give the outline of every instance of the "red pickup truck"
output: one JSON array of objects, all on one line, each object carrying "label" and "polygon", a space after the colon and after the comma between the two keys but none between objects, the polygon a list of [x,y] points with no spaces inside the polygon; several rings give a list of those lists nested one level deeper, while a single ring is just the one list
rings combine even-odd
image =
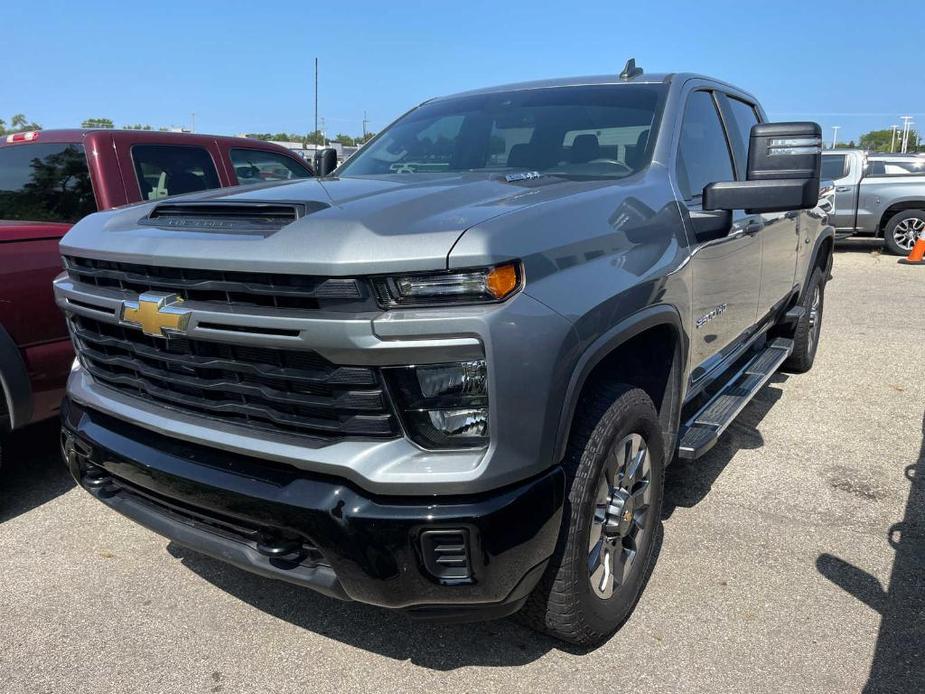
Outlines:
[{"label": "red pickup truck", "polygon": [[33,131],[11,134],[0,139],[0,433],[52,416],[57,412],[73,356],[62,315],[54,304],[51,281],[61,270],[58,241],[75,221],[95,211],[163,197],[215,188],[313,176],[307,162],[279,145],[252,139],[151,131],[74,129]]}]

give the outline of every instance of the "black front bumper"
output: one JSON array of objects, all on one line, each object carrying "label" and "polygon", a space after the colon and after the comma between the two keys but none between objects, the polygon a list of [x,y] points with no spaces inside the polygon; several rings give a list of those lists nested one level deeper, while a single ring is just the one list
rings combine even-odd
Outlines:
[{"label": "black front bumper", "polygon": [[253,572],[308,587],[333,597],[400,609],[418,617],[444,619],[479,619],[499,617],[517,611],[541,576],[557,542],[564,496],[564,473],[559,466],[528,481],[484,495],[457,497],[374,497],[341,479],[310,474],[286,465],[172,439],[66,400],[62,408],[63,425],[62,444],[67,464],[78,483],[106,505],[178,543]]}]

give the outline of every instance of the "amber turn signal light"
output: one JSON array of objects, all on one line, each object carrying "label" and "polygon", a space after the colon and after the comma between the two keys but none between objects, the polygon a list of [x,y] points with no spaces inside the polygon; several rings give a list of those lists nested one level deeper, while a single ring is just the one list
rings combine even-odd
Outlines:
[{"label": "amber turn signal light", "polygon": [[498,266],[490,270],[486,278],[486,287],[489,293],[497,299],[501,299],[507,296],[517,289],[520,283],[519,274],[517,264],[513,263]]}]

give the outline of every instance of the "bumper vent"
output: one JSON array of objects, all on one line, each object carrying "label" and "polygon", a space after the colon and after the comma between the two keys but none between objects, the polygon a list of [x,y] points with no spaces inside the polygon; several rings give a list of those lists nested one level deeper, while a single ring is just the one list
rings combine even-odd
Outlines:
[{"label": "bumper vent", "polygon": [[471,578],[471,570],[469,558],[468,535],[467,530],[428,530],[421,533],[422,555],[426,569],[435,577],[442,580],[465,580]]}]

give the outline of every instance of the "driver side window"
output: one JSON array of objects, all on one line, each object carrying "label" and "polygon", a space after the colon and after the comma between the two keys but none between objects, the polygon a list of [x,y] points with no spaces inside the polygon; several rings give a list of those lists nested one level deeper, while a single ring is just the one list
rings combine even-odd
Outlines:
[{"label": "driver side window", "polygon": [[709,183],[734,180],[734,173],[730,151],[714,98],[709,91],[696,91],[689,95],[682,122],[676,170],[679,188],[685,200],[699,202],[704,188]]}]

